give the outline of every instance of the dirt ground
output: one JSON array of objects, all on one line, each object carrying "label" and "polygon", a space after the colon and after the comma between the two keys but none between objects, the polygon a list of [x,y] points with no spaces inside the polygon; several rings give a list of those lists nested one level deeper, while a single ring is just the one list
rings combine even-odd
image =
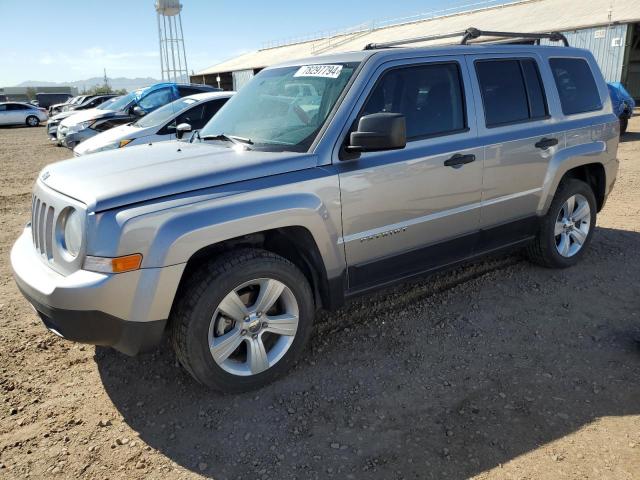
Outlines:
[{"label": "dirt ground", "polygon": [[70,157],[69,152],[49,144],[43,128],[0,128],[0,478],[70,478],[113,479],[168,478],[263,479],[462,479],[640,479],[640,117],[634,118],[620,148],[621,170],[613,193],[599,218],[594,240],[582,264],[562,272],[536,267],[514,254],[477,262],[428,280],[407,284],[356,300],[338,312],[321,315],[305,359],[285,378],[255,393],[227,396],[211,392],[195,383],[178,365],[168,344],[133,359],[108,349],[70,343],[47,332],[13,284],[8,259],[10,247],[29,218],[31,184],[46,163]]}]

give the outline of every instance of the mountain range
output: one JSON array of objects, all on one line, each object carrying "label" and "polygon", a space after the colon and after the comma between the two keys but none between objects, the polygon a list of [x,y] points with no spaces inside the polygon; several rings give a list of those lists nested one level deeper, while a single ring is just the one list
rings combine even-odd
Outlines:
[{"label": "mountain range", "polygon": [[[22,87],[49,86],[72,86],[77,87],[79,91],[90,88],[97,85],[102,85],[105,80],[101,77],[94,77],[84,80],[65,82],[33,81],[29,80],[21,83],[15,86]],[[129,78],[123,77],[119,77],[117,78],[109,78],[108,80],[111,87],[116,90],[123,89],[130,91],[156,83],[160,82],[160,80],[150,77]]]}]

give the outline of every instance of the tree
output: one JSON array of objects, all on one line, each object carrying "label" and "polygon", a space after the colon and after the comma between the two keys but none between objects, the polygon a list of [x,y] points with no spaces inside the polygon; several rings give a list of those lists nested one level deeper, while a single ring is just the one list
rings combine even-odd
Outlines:
[{"label": "tree", "polygon": [[36,89],[32,87],[28,87],[26,90],[26,95],[29,101],[36,99],[36,93],[37,95]]},{"label": "tree", "polygon": [[112,89],[109,85],[94,85],[93,87],[84,90],[81,94],[88,95],[97,95],[112,94],[123,95],[127,93],[126,89],[122,89],[116,90]]}]

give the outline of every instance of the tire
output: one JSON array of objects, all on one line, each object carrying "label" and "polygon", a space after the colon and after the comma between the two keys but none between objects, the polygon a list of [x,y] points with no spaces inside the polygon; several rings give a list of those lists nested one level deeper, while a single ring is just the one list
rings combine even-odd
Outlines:
[{"label": "tire", "polygon": [[36,127],[39,125],[40,121],[37,117],[33,115],[29,115],[26,119],[25,122],[27,126],[32,127]]},{"label": "tire", "polygon": [[[294,264],[275,254],[261,249],[243,249],[230,252],[208,262],[189,276],[172,311],[170,321],[170,338],[179,362],[199,382],[211,388],[228,393],[252,390],[268,384],[289,370],[301,355],[312,331],[315,308],[311,289],[305,276]],[[259,308],[262,292],[271,292],[270,285],[283,285],[282,293],[263,296],[276,299],[261,315]],[[236,315],[226,315],[228,311],[234,310],[237,306],[231,299],[241,299],[246,310],[235,310]],[[284,326],[276,322],[286,321],[287,334],[274,334],[271,329]],[[295,312],[297,312],[297,327],[291,327]],[[229,341],[238,346],[224,347]],[[219,358],[214,360],[214,350]],[[263,304],[270,304],[268,299]],[[249,310],[251,317],[246,316]]]},{"label": "tire", "polygon": [[626,117],[621,117],[620,120],[620,134],[621,136],[626,133],[628,126],[628,120],[630,120]]},{"label": "tire", "polygon": [[[535,240],[527,247],[527,256],[533,262],[548,268],[565,268],[575,265],[583,256],[592,238],[596,222],[596,203],[595,196],[590,186],[584,182],[576,179],[566,179],[561,182],[547,213],[542,219],[540,227]],[[565,219],[566,202],[572,198],[574,199],[574,210],[570,217],[582,217],[585,200],[589,209],[588,216],[574,222]],[[563,233],[557,234],[558,230]]]}]

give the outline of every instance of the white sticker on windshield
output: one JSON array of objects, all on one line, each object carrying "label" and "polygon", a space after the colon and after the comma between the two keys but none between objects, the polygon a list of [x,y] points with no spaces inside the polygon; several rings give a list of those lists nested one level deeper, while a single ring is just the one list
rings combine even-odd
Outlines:
[{"label": "white sticker on windshield", "polygon": [[342,65],[307,65],[299,68],[297,72],[294,75],[294,77],[316,77],[331,78],[336,79],[340,74],[342,69]]}]

